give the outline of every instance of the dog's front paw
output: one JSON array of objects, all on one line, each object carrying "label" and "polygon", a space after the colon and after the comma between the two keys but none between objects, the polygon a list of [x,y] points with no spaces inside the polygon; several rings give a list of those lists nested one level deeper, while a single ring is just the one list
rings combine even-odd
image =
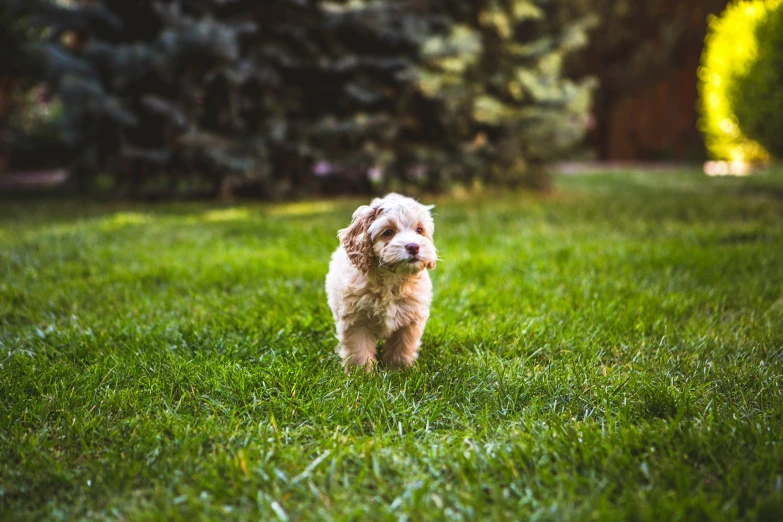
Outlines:
[{"label": "dog's front paw", "polygon": [[351,351],[344,346],[341,346],[339,352],[344,368],[344,370],[348,375],[358,368],[365,368],[367,373],[371,373],[376,367],[378,362],[376,358],[372,353]]},{"label": "dog's front paw", "polygon": [[349,361],[343,361],[343,368],[345,373],[350,375],[351,374],[362,369],[362,367],[367,374],[373,373],[377,369],[378,365],[378,361],[374,359],[369,360],[363,364],[354,364]]},{"label": "dog's front paw", "polygon": [[417,354],[411,356],[401,353],[384,353],[382,357],[383,367],[394,370],[404,370],[414,366]]}]

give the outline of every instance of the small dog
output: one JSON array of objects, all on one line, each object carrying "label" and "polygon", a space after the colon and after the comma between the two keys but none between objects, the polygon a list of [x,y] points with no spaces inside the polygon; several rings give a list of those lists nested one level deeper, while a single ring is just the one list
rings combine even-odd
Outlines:
[{"label": "small dog", "polygon": [[393,368],[406,368],[412,365],[417,357],[432,298],[432,284],[427,270],[434,269],[438,258],[433,240],[434,222],[431,213],[433,206],[425,206],[410,198],[392,193],[367,205],[361,206],[354,212],[351,226],[338,232],[341,244],[332,257],[326,281],[328,302],[334,316],[340,345],[338,349],[346,371],[355,366],[366,367],[368,371],[378,362],[376,345],[377,339],[385,339],[381,360],[387,366]]}]

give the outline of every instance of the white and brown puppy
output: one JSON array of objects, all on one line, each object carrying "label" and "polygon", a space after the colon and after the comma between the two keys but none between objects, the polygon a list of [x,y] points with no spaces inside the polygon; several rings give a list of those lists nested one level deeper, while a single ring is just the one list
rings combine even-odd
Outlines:
[{"label": "white and brown puppy", "polygon": [[352,366],[363,366],[370,370],[377,360],[376,340],[385,339],[381,359],[385,365],[395,368],[411,367],[417,357],[432,298],[432,284],[427,270],[436,268],[437,252],[433,242],[434,222],[430,212],[433,207],[420,204],[413,199],[392,193],[381,199],[376,199],[368,206],[361,206],[354,212],[352,224],[338,233],[341,244],[332,257],[326,283],[328,302],[333,313],[340,343],[339,354],[347,370]]}]

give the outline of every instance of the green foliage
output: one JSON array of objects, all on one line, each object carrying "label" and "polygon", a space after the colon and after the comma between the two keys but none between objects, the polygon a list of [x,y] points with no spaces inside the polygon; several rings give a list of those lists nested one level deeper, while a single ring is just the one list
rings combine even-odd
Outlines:
[{"label": "green foliage", "polygon": [[[530,168],[566,152],[583,134],[591,82],[563,80],[562,63],[567,55],[585,42],[583,20],[559,15],[559,5],[546,0],[426,2],[411,5],[395,1],[311,2],[288,0],[262,4],[248,0],[204,2],[106,0],[67,7],[46,6],[37,18],[51,33],[53,40],[37,48],[50,63],[47,81],[67,109],[64,124],[66,139],[78,153],[76,169],[87,177],[107,168],[133,183],[144,183],[144,177],[201,178],[212,181],[216,191],[225,185],[253,180],[267,196],[316,192],[335,179],[313,176],[313,165],[327,162],[326,171],[358,172],[348,183],[368,188],[367,171],[383,172],[386,187],[417,184],[435,188],[452,181],[523,181]],[[65,48],[60,38],[76,34],[78,45]]]},{"label": "green foliage", "polygon": [[[774,97],[765,99],[760,96],[766,88],[760,82],[773,79],[768,77],[777,60],[769,54],[776,54],[759,48],[759,36],[767,33],[765,26],[772,11],[780,5],[779,0],[756,0],[748,2],[736,2],[730,5],[720,17],[712,19],[699,73],[700,91],[701,126],[709,153],[715,158],[734,161],[765,161],[769,159],[769,151],[760,143],[747,134],[742,122],[738,117],[740,111],[756,135],[763,135],[768,126],[761,127],[758,119],[765,111],[764,104],[774,103]],[[757,65],[758,60],[766,54],[765,63]],[[757,78],[751,77],[755,73],[763,75]],[[772,136],[773,142],[781,136]],[[776,89],[773,84],[768,89]]]},{"label": "green foliage", "polygon": [[744,135],[758,143],[776,159],[783,159],[783,120],[780,116],[783,112],[783,36],[783,5],[778,4],[774,8],[770,7],[767,20],[755,27],[755,39],[757,43],[756,55],[746,73],[739,75],[734,86],[735,91],[730,94],[738,123]]},{"label": "green foliage", "polygon": [[1,0],[0,5],[0,156],[5,156],[9,149],[16,148],[12,142],[16,136],[10,131],[16,118],[24,119],[27,126],[25,134],[38,132],[40,128],[32,125],[30,119],[35,119],[35,107],[31,107],[32,98],[29,91],[34,83],[44,75],[45,64],[34,56],[29,56],[26,50],[29,43],[34,37],[29,22],[30,11],[40,6],[39,2],[32,0],[28,2]]},{"label": "green foliage", "polygon": [[436,11],[450,17],[453,23],[447,33],[430,38],[424,46],[425,68],[421,75],[421,87],[425,95],[439,102],[445,129],[454,135],[454,141],[468,151],[462,164],[467,169],[481,173],[481,180],[488,182],[510,182],[525,174],[530,168],[560,156],[583,137],[593,86],[592,80],[573,81],[563,78],[563,63],[567,56],[587,44],[586,33],[591,21],[582,17],[558,18],[565,11],[555,3],[520,0],[507,2],[489,1],[470,2],[470,9],[465,2],[435,2]]},{"label": "green foliage", "polygon": [[709,179],[697,172],[598,175],[563,178],[556,198],[511,192],[459,199],[437,198],[437,242],[444,259],[432,273],[436,295],[418,366],[409,372],[343,375],[322,283],[338,229],[345,226],[360,200],[268,205],[113,205],[77,202],[0,202],[0,520],[542,520],[779,520],[783,506],[780,478],[783,467],[783,360],[783,256],[782,173],[747,179]]},{"label": "green foliage", "polygon": [[35,30],[31,27],[30,18],[33,13],[44,8],[45,4],[40,0],[1,0],[0,5],[0,78],[6,80],[14,78],[35,77],[40,77],[45,68],[44,64],[25,53],[26,47],[35,37]]},{"label": "green foliage", "polygon": [[34,170],[60,167],[63,158],[68,156],[68,146],[63,140],[62,114],[65,112],[61,102],[55,101],[42,102],[46,95],[42,89],[28,88],[18,90],[16,95],[23,98],[14,105],[14,111],[7,118],[7,129],[4,144],[9,152],[10,163],[14,168]]}]

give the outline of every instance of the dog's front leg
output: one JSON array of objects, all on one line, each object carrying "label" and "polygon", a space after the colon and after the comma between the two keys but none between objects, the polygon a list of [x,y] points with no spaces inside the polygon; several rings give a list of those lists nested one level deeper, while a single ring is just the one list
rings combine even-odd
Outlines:
[{"label": "dog's front leg", "polygon": [[341,343],[339,353],[345,367],[346,372],[350,371],[351,367],[362,366],[366,367],[367,371],[371,371],[377,361],[376,337],[366,328],[359,326],[352,326],[345,330],[340,337]]},{"label": "dog's front leg", "polygon": [[415,360],[418,356],[418,351],[421,344],[421,339],[423,332],[423,324],[416,323],[412,323],[394,332],[385,343],[383,351],[383,360],[384,364],[392,368],[406,368],[412,366]]}]

